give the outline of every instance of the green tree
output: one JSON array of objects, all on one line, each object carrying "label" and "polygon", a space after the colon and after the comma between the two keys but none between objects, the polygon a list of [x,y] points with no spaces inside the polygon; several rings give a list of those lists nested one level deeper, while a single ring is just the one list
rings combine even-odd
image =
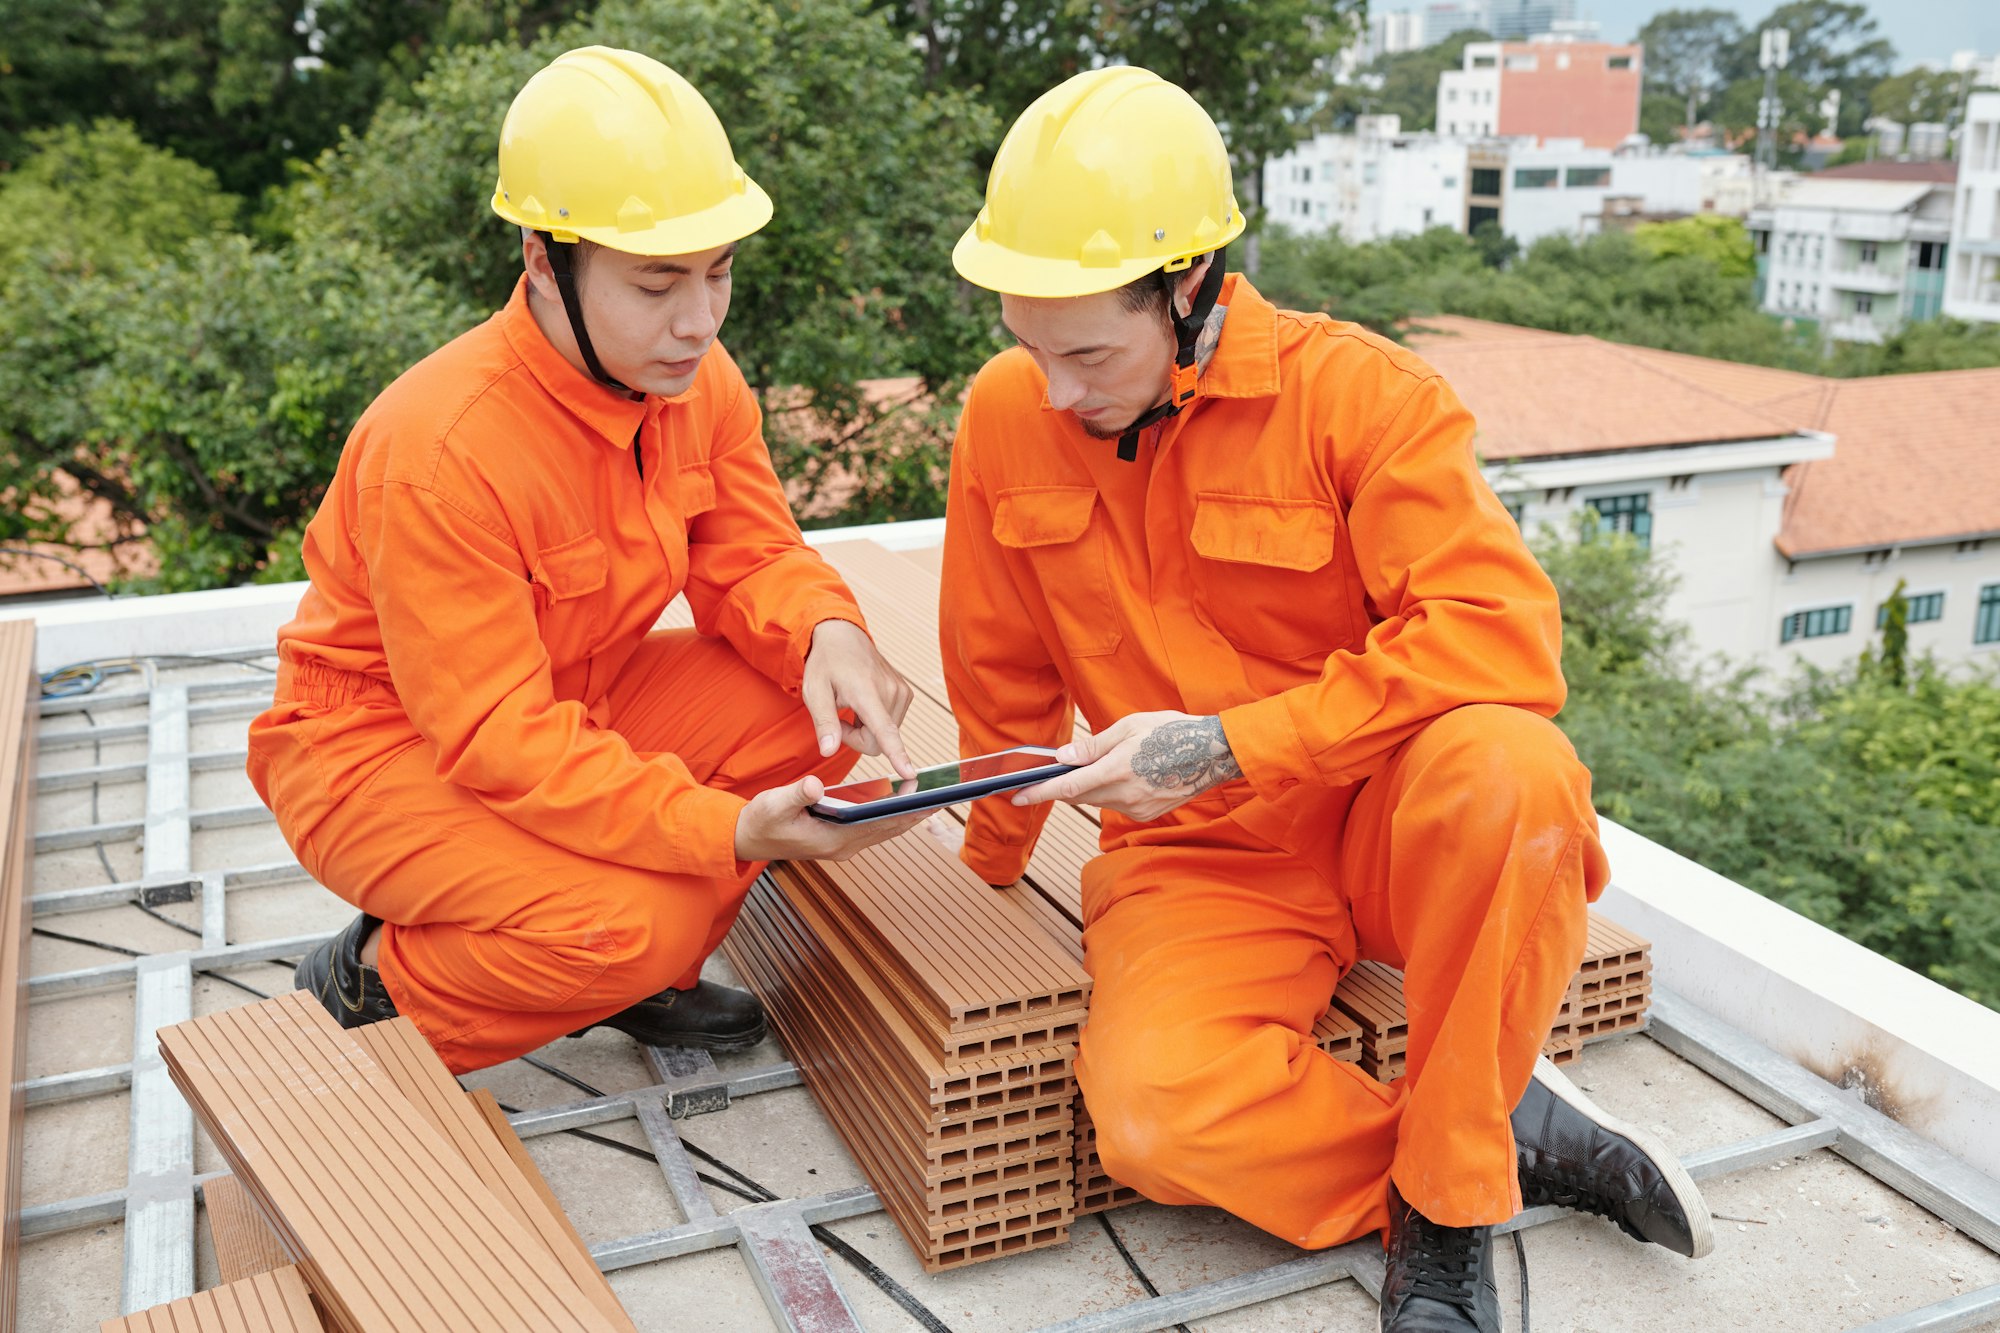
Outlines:
[{"label": "green tree", "polygon": [[[1812,136],[1820,126],[1818,108],[1824,93],[1786,71],[1775,80],[1775,92],[1780,105],[1780,118],[1777,129],[1779,163],[1795,167],[1801,154],[1798,144]],[[1764,96],[1765,80],[1761,73],[1732,81],[1718,91],[1709,105],[1709,119],[1726,133],[1731,142],[1747,141],[1757,134],[1760,99]],[[1848,105],[1843,101],[1843,119]]]},{"label": "green tree", "polygon": [[1921,65],[1877,82],[1868,94],[1872,113],[1904,124],[1927,123],[1947,123],[1955,117],[1968,75]]},{"label": "green tree", "polygon": [[[1724,74],[1733,84],[1754,83],[1761,93],[1762,75],[1758,65],[1760,34],[1764,29],[1783,28],[1790,33],[1789,61],[1784,76],[1803,86],[1804,102],[1794,103],[1791,93],[1786,95],[1787,110],[1816,108],[1828,92],[1837,89],[1843,94],[1837,132],[1843,136],[1856,134],[1870,114],[1869,94],[1890,72],[1896,59],[1893,44],[1878,35],[1877,24],[1866,5],[1852,0],[1787,0],[1762,21],[1744,32],[1724,58]],[[1749,124],[1754,124],[1754,97]]]},{"label": "green tree", "polygon": [[1990,890],[2000,872],[2000,675],[1945,671],[1927,658],[1913,663],[1904,687],[1858,666],[1832,673],[1805,672],[1784,683],[1690,659],[1683,630],[1665,612],[1672,584],[1627,536],[1605,533],[1587,516],[1568,530],[1543,529],[1532,544],[1561,593],[1569,700],[1558,720],[1593,773],[1593,797],[1601,813],[1988,1006],[2000,1007],[2000,897]]},{"label": "green tree", "polygon": [[[940,512],[943,499],[934,483],[915,492],[897,476],[939,477],[950,434],[915,403],[957,401],[957,382],[995,349],[995,313],[963,292],[950,267],[949,251],[983,197],[974,157],[999,139],[995,118],[968,92],[923,90],[923,56],[862,0],[610,0],[587,21],[566,26],[524,50],[503,42],[446,52],[412,91],[409,103],[385,107],[366,130],[326,152],[288,193],[273,216],[298,237],[378,246],[472,305],[493,308],[504,302],[520,272],[520,237],[490,213],[495,139],[507,106],[527,77],[563,50],[593,42],[652,51],[672,31],[671,61],[713,104],[744,167],[774,198],[776,216],[741,251],[726,342],[766,402],[768,436],[809,513],[838,492],[854,514]],[[862,381],[896,375],[920,376],[928,393],[917,398],[865,393]]]},{"label": "green tree", "polygon": [[1717,215],[1701,215],[1673,221],[1641,224],[1633,234],[1640,249],[1654,261],[1680,256],[1692,256],[1707,261],[1724,279],[1750,279],[1755,274],[1755,255],[1753,242],[1741,220]]},{"label": "green tree", "polygon": [[1637,40],[1644,45],[1645,85],[1647,92],[1675,99],[1684,109],[1679,125],[1696,126],[1706,100],[1723,83],[1722,68],[1732,49],[1742,41],[1743,27],[1735,14],[1720,8],[1662,10],[1640,28]]}]

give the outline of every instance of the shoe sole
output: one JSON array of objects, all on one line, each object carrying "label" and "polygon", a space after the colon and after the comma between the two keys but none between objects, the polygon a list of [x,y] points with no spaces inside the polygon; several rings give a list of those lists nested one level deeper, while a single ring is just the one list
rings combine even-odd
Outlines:
[{"label": "shoe sole", "polygon": [[1545,1055],[1538,1057],[1533,1077],[1559,1099],[1605,1131],[1626,1138],[1639,1148],[1660,1172],[1689,1222],[1693,1248],[1690,1258],[1702,1258],[1712,1251],[1714,1234],[1711,1216],[1697,1185],[1678,1158],[1660,1139],[1636,1126],[1611,1116],[1584,1094]]},{"label": "shoe sole", "polygon": [[[764,1041],[770,1035],[768,1026],[761,1026],[753,1033],[734,1036],[721,1036],[693,1033],[679,1034],[679,1040],[657,1044],[663,1049],[696,1049],[714,1053],[726,1053],[749,1049]],[[600,1023],[566,1034],[571,1038],[578,1038],[600,1027],[623,1033],[643,1045],[652,1044],[609,1023]]]}]

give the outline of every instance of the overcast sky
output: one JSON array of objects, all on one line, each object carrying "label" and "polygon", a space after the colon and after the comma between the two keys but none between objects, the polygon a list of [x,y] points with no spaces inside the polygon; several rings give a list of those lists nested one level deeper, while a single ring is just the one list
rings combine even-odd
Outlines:
[{"label": "overcast sky", "polygon": [[[1882,32],[1896,48],[1899,68],[1915,63],[1945,64],[1953,51],[1975,48],[1988,57],[2000,52],[2000,0],[1864,0]],[[1775,10],[1779,0],[1579,0],[1578,13],[1601,22],[1605,39],[1630,40],[1649,17],[1662,10],[1718,7],[1736,10],[1749,25]],[[1402,6],[1377,0],[1379,8],[1393,8]]]}]

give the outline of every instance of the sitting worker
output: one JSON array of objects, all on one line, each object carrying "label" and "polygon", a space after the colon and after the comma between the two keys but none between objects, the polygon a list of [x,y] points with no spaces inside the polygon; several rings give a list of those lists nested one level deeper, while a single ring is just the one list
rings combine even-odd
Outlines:
[{"label": "sitting worker", "polygon": [[[848,588],[802,539],[763,443],[758,405],[716,334],[729,305],[736,244],[770,219],[771,201],[739,168],[713,110],[681,76],[643,54],[592,47],[563,54],[521,89],[502,127],[494,211],[519,227],[525,274],[505,308],[398,378],[358,421],[304,544],[311,586],[281,638],[275,704],[251,726],[248,772],[305,869],[363,914],[299,965],[296,978],[348,1026],[407,1015],[455,1072],[483,1067],[601,1024],[650,1044],[729,1049],[755,1043],[766,1029],[755,998],[699,979],[765,860],[842,857],[916,824],[920,816],[844,829],[805,812],[864,750],[912,773],[897,733],[911,690],[875,649]],[[685,592],[696,629],[652,632],[671,599]]]},{"label": "sitting worker", "polygon": [[[1538,1056],[1585,946],[1586,906],[1608,881],[1585,770],[1551,719],[1563,701],[1557,596],[1475,464],[1472,417],[1421,359],[1352,325],[1275,308],[1241,277],[1224,278],[1225,245],[1244,230],[1218,128],[1185,92],[1140,68],[1079,74],[1031,104],[998,149],[983,209],[954,251],[960,275],[1000,294],[1004,325],[1020,345],[987,363],[969,394],[952,459],[940,625],[946,677],[967,754],[1027,743],[1059,745],[1080,770],[974,807],[961,857],[994,885],[1022,875],[1051,799],[1100,807],[1103,851],[1083,872],[1084,947],[1094,989],[1077,1070],[1107,1172],[1158,1202],[1215,1205],[1308,1249],[1387,1232],[1386,1330],[1499,1329],[1489,1230],[1530,1203],[1556,1201],[1610,1214],[1635,1235],[1692,1256],[1709,1248],[1710,1219],[1689,1177],[1660,1146],[1604,1117]],[[1316,1049],[1311,1029],[1358,958],[1403,969],[1408,1010],[1407,1076],[1388,1086]],[[1092,731],[1072,740],[1073,704]]]}]

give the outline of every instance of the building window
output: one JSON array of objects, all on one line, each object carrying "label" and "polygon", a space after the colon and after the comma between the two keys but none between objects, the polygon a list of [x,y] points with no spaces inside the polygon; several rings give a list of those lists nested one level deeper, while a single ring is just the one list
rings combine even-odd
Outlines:
[{"label": "building window", "polygon": [[1441,188],[1448,190],[1454,190],[1458,188],[1459,182],[1458,178],[1454,175],[1446,175],[1441,178],[1440,184]]},{"label": "building window", "polygon": [[1477,167],[1472,169],[1470,192],[1476,196],[1499,196],[1502,191],[1502,172],[1500,168]]},{"label": "building window", "polygon": [[1873,294],[1862,293],[1854,296],[1854,313],[1863,316],[1872,314],[1873,306]]},{"label": "building window", "polygon": [[1862,265],[1873,265],[1877,262],[1878,254],[1878,244],[1873,241],[1860,242],[1858,258]]},{"label": "building window", "polygon": [[1850,604],[1791,613],[1781,623],[1781,643],[1788,643],[1800,638],[1812,638],[1846,634],[1851,628],[1852,608]]},{"label": "building window", "polygon": [[1974,643],[1979,644],[2000,642],[2000,584],[1982,586],[1975,624]]},{"label": "building window", "polygon": [[1979,553],[1983,548],[1983,538],[1957,542],[1955,554],[1959,556],[1967,556]]},{"label": "building window", "polygon": [[1533,54],[1510,54],[1505,57],[1505,68],[1509,70],[1532,72],[1538,69],[1538,57]]},{"label": "building window", "polygon": [[1566,170],[1565,179],[1565,188],[1608,188],[1610,184],[1611,170],[1607,165],[1593,167],[1571,167]]},{"label": "building window", "polygon": [[[1941,591],[1906,597],[1907,608],[1906,623],[1911,624],[1941,620],[1945,594]],[[1878,630],[1886,626],[1888,606],[1886,601],[1879,606],[1876,624]]]},{"label": "building window", "polygon": [[1557,187],[1560,173],[1556,167],[1546,168],[1518,168],[1514,171],[1513,184],[1515,189],[1549,189]]},{"label": "building window", "polygon": [[1509,515],[1519,528],[1523,524],[1525,508],[1527,502],[1525,496],[1517,494],[1501,497],[1502,503]]},{"label": "building window", "polygon": [[1312,178],[1312,167],[1306,166],[1301,169],[1301,182],[1310,184]]},{"label": "building window", "polygon": [[1651,521],[1649,493],[1629,495],[1590,498],[1587,503],[1596,510],[1606,528],[1615,532],[1629,533],[1645,548],[1650,549]]},{"label": "building window", "polygon": [[1363,164],[1362,173],[1362,184],[1367,185],[1373,185],[1377,183],[1379,178],[1379,163],[1371,161]]},{"label": "building window", "polygon": [[1922,270],[1939,270],[1945,268],[1946,243],[1936,241],[1921,241],[1917,245],[1916,267]]},{"label": "building window", "polygon": [[1863,561],[1863,569],[1870,572],[1878,570],[1886,566],[1893,555],[1893,548],[1883,548],[1864,553]]},{"label": "building window", "polygon": [[1484,223],[1490,221],[1498,223],[1500,219],[1499,209],[1488,206],[1474,206],[1468,209],[1467,222],[1468,233],[1475,231]]}]

